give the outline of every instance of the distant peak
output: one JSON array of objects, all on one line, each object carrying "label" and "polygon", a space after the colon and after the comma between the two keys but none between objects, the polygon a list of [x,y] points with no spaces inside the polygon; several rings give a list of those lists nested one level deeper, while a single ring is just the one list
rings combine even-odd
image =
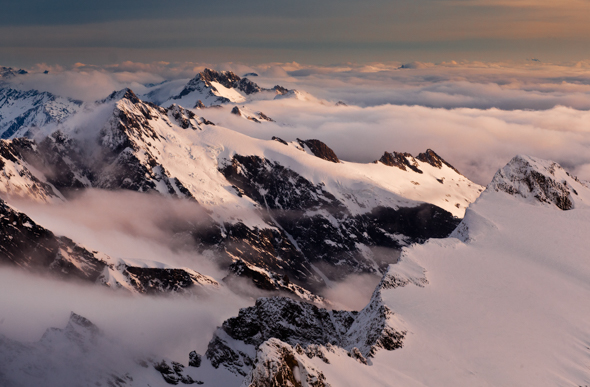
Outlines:
[{"label": "distant peak", "polygon": [[208,68],[206,68],[196,76],[201,80],[207,84],[207,86],[211,86],[211,82],[217,82],[227,88],[235,88],[237,83],[242,79],[234,73],[230,71],[221,71],[221,72]]},{"label": "distant peak", "polygon": [[495,174],[487,189],[519,196],[526,198],[533,198],[542,203],[553,204],[562,210],[570,210],[574,205],[571,195],[579,195],[574,186],[579,185],[579,189],[585,188],[576,177],[569,174],[558,163],[548,160],[544,160],[524,155],[517,155]]},{"label": "distant peak", "polygon": [[445,165],[453,170],[459,174],[460,172],[431,149],[427,149],[425,153],[421,153],[415,158],[418,160],[429,164],[437,168],[441,169],[443,165]]},{"label": "distant peak", "polygon": [[100,101],[102,103],[113,101],[118,101],[123,99],[127,99],[128,100],[134,104],[141,102],[141,101],[132,90],[128,88],[124,88],[124,89],[117,91],[112,92],[108,97]]},{"label": "distant peak", "polygon": [[419,169],[416,161],[414,157],[409,153],[395,152],[390,153],[385,151],[384,154],[379,160],[382,164],[389,166],[394,166],[399,168],[405,171],[409,168],[415,172],[422,174],[424,172]]},{"label": "distant peak", "polygon": [[0,67],[0,78],[8,79],[9,78],[16,77],[14,76],[28,74],[28,72],[22,69],[18,69],[18,70],[11,67]]}]

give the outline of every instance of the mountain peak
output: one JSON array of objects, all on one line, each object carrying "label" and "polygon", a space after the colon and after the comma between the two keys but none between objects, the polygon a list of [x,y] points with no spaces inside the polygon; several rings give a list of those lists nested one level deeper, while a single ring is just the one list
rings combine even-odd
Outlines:
[{"label": "mountain peak", "polygon": [[425,153],[421,153],[415,158],[418,160],[429,164],[435,167],[441,169],[443,164],[452,169],[460,175],[460,172],[431,149],[427,149]]},{"label": "mountain peak", "polygon": [[574,207],[573,195],[578,196],[578,191],[573,187],[584,189],[585,187],[576,177],[569,174],[556,162],[536,158],[524,155],[517,155],[505,166],[497,172],[488,187],[498,192],[500,191],[526,198],[533,198],[543,203],[553,204],[562,210],[568,210]]},{"label": "mountain peak", "polygon": [[11,67],[0,67],[0,78],[8,79],[9,78],[16,77],[14,76],[28,74],[28,72],[22,69],[18,69],[18,70]]},{"label": "mountain peak", "polygon": [[217,82],[225,87],[230,88],[235,88],[237,83],[242,79],[234,73],[230,71],[222,71],[220,72],[206,67],[203,71],[198,74],[195,78],[201,80],[206,83],[207,86],[211,86],[211,82]]},{"label": "mountain peak", "polygon": [[422,174],[423,172],[418,167],[416,161],[413,156],[409,153],[395,152],[395,151],[391,153],[385,151],[384,154],[379,160],[382,163],[388,166],[395,166],[405,171],[409,168],[415,172]]},{"label": "mountain peak", "polygon": [[132,90],[128,88],[124,88],[124,89],[118,91],[114,91],[106,98],[100,101],[100,103],[103,103],[113,101],[118,101],[124,99],[126,99],[135,104],[142,102]]}]

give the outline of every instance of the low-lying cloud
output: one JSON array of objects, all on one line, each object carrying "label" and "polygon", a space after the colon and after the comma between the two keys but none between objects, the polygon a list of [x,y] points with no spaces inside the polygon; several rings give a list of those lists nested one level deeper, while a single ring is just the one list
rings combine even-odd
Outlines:
[{"label": "low-lying cloud", "polygon": [[[263,112],[276,120],[278,124],[257,124],[230,116],[229,109],[199,111],[198,113],[218,124],[265,140],[277,135],[287,140],[298,138],[318,138],[332,147],[343,160],[369,162],[378,159],[384,151],[405,151],[417,154],[431,147],[468,177],[481,184],[489,182],[495,171],[515,155],[521,153],[555,160],[584,179],[590,179],[589,132],[590,88],[589,61],[560,64],[543,63],[536,59],[521,63],[445,62],[438,63],[402,62],[314,66],[295,63],[272,63],[249,65],[228,62],[219,64],[192,62],[175,63],[161,62],[145,63],[131,62],[102,66],[79,64],[69,69],[54,67],[49,69],[49,74],[43,74],[44,64],[31,69],[31,74],[14,78],[10,83],[21,88],[35,88],[89,101],[103,98],[113,90],[130,87],[139,95],[151,89],[149,85],[171,80],[170,92],[182,88],[182,84],[205,67],[234,71],[240,76],[254,72],[259,76],[250,78],[265,88],[279,84],[291,89],[305,90],[320,99],[323,103],[308,103],[287,100],[253,102],[249,107]],[[344,101],[349,107],[334,107],[336,101]]]},{"label": "low-lying cloud", "polygon": [[87,189],[81,194],[64,203],[46,204],[14,199],[9,202],[19,210],[27,214],[36,222],[59,235],[64,235],[90,249],[132,262],[159,262],[174,267],[186,267],[221,280],[225,274],[216,263],[197,252],[197,247],[191,233],[198,230],[203,221],[209,218],[203,207],[192,201],[167,198],[157,194],[149,194],[130,191],[108,191],[96,189]]}]

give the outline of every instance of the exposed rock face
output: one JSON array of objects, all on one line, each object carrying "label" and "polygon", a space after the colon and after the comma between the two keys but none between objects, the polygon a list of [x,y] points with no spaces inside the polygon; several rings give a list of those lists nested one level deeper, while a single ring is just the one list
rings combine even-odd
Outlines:
[{"label": "exposed rock face", "polygon": [[[321,184],[315,185],[293,171],[273,162],[256,157],[245,157],[236,155],[230,164],[221,170],[225,177],[242,192],[260,205],[287,236],[296,243],[298,262],[307,262],[317,265],[330,265],[328,277],[335,280],[352,272],[375,272],[375,262],[384,269],[392,260],[392,251],[380,255],[380,248],[399,249],[404,243],[424,241],[430,237],[445,237],[455,228],[459,221],[447,212],[433,205],[425,204],[416,207],[395,209],[383,207],[378,207],[363,215],[352,215],[345,205],[324,189]],[[374,249],[370,256],[359,248],[360,243]],[[297,280],[302,277],[296,273],[287,272],[290,278]],[[396,235],[403,235],[409,239],[393,237]],[[309,264],[303,263],[309,268]]]},{"label": "exposed rock face", "polygon": [[324,374],[311,365],[308,359],[304,356],[296,351],[288,344],[276,339],[270,339],[262,344],[258,349],[255,367],[248,375],[242,384],[242,387],[273,387],[277,386],[308,387],[329,387]]},{"label": "exposed rock face", "polygon": [[347,332],[357,316],[359,312],[335,311],[320,308],[312,304],[306,303],[283,297],[274,297],[272,298],[259,298],[253,307],[241,309],[237,317],[226,320],[221,328],[232,338],[257,347],[270,338],[276,338],[292,345],[300,344],[304,346],[311,344],[319,344],[324,345],[328,343],[344,347]]},{"label": "exposed rock face", "polygon": [[498,191],[502,191],[512,195],[517,195],[524,198],[533,198],[540,202],[553,204],[562,210],[568,210],[574,207],[574,203],[572,195],[578,195],[575,186],[583,187],[580,181],[576,178],[570,175],[557,163],[533,158],[529,156],[520,155],[514,157],[508,164],[497,172],[489,185],[487,189]]},{"label": "exposed rock face", "polygon": [[207,86],[211,86],[211,82],[217,82],[225,87],[229,88],[233,88],[237,85],[240,80],[240,77],[230,71],[225,71],[219,72],[207,68],[197,75]]},{"label": "exposed rock face", "polygon": [[[326,355],[337,347],[341,353],[352,357],[361,363],[368,364],[367,358],[371,358],[379,349],[394,350],[402,347],[406,331],[391,310],[382,303],[381,289],[377,288],[369,304],[361,312],[327,310],[311,304],[283,297],[259,298],[253,307],[241,309],[237,317],[226,320],[210,342],[206,355],[215,368],[222,366],[234,373],[241,375],[249,374],[245,383],[253,383],[253,380],[274,380],[275,375],[289,379],[289,370],[293,371],[295,365],[303,363],[303,368],[308,368],[305,364],[305,359],[296,355],[305,355],[310,359],[318,356],[324,363],[330,363]],[[317,375],[315,381],[325,381],[311,368],[311,374]]]},{"label": "exposed rock face", "polygon": [[[13,209],[0,200],[0,263],[20,268],[31,272],[51,274],[60,278],[81,280],[105,285],[116,288],[125,288],[134,292],[152,294],[190,291],[195,285],[215,287],[219,284],[211,278],[192,271],[181,269],[149,268],[135,267],[113,259],[98,252],[92,252],[78,245],[68,238],[55,236],[52,232],[38,225],[26,215]],[[121,274],[116,277],[125,279],[124,283],[115,280],[113,274],[117,272]]]},{"label": "exposed rock face", "polygon": [[288,143],[284,140],[278,137],[274,136],[273,135],[272,140],[273,140],[281,143],[285,145],[288,145]]},{"label": "exposed rock face", "polygon": [[242,116],[242,114],[240,110],[237,106],[234,106],[231,111],[231,115],[232,114],[239,116]]},{"label": "exposed rock face", "polygon": [[251,369],[254,363],[255,355],[252,353],[245,353],[244,351],[230,347],[231,343],[229,343],[215,334],[213,338],[209,343],[205,356],[211,363],[214,368],[224,367],[234,374],[245,376]]},{"label": "exposed rock face", "polygon": [[279,85],[275,85],[271,90],[274,90],[277,94],[278,95],[283,95],[287,94],[290,90],[283,87]]},{"label": "exposed rock face", "polygon": [[202,358],[200,354],[199,354],[195,351],[191,351],[189,355],[189,366],[197,368],[201,366]]},{"label": "exposed rock face", "polygon": [[372,297],[370,304],[360,312],[329,310],[307,303],[284,297],[259,298],[253,307],[241,309],[237,317],[231,318],[224,322],[220,330],[229,337],[257,347],[270,338],[275,338],[294,346],[298,344],[304,347],[314,344],[326,346],[328,344],[351,350],[356,347],[364,356],[371,356],[380,348],[391,350],[401,347],[405,333],[396,331],[390,321],[393,314],[382,302],[380,292]]},{"label": "exposed rock face", "polygon": [[195,380],[189,375],[184,374],[184,365],[177,362],[172,361],[169,365],[167,361],[163,360],[162,361],[154,364],[153,367],[159,372],[160,372],[166,383],[174,385],[178,385],[180,383],[189,385],[194,384],[200,385],[204,383],[203,382]]},{"label": "exposed rock face", "polygon": [[183,108],[175,104],[174,104],[168,108],[168,115],[173,119],[184,129],[190,128],[194,130],[198,129],[198,123],[196,120],[196,115],[191,111]]},{"label": "exposed rock face", "polygon": [[408,167],[415,172],[420,173],[424,173],[418,167],[417,163],[413,156],[409,153],[404,153],[392,152],[394,153],[385,152],[383,156],[378,160],[382,163],[389,166],[394,166],[399,168],[405,171]]},{"label": "exposed rock face", "polygon": [[[316,295],[304,288],[290,281],[288,275],[280,275],[270,270],[266,270],[248,263],[241,259],[238,259],[231,264],[229,268],[230,274],[222,280],[231,288],[234,288],[234,282],[237,277],[250,279],[258,289],[269,291],[283,291],[303,300],[319,304],[324,304],[323,298]],[[244,289],[237,288],[236,290],[244,294]]]},{"label": "exposed rock face", "polygon": [[147,268],[127,266],[125,271],[131,284],[138,292],[146,294],[153,294],[173,292],[181,292],[197,284],[202,285],[216,286],[219,284],[211,278],[196,272],[185,269]]},{"label": "exposed rock face", "polygon": [[423,172],[420,168],[416,160],[426,163],[440,169],[444,165],[448,167],[460,175],[460,172],[429,148],[426,152],[419,154],[415,159],[410,153],[404,152],[384,152],[384,155],[377,161],[386,165],[399,168],[405,171],[409,169],[415,172],[422,174]]},{"label": "exposed rock face", "polygon": [[330,161],[335,163],[339,163],[340,161],[332,149],[330,148],[324,143],[319,140],[315,139],[304,140],[296,139],[302,147],[307,146],[315,156],[325,160]]},{"label": "exposed rock face", "polygon": [[242,91],[246,94],[248,95],[260,92],[263,89],[255,83],[246,78],[242,78],[238,83],[237,88],[236,86],[237,89]]},{"label": "exposed rock face", "polygon": [[430,149],[427,149],[427,151],[418,155],[416,159],[420,161],[425,162],[437,168],[442,168],[442,165],[445,165],[450,168],[456,172],[460,174],[460,172],[451,165]]},{"label": "exposed rock face", "polygon": [[272,119],[262,112],[258,112],[258,116],[260,120],[271,122],[275,122],[276,121]]},{"label": "exposed rock face", "polygon": [[9,265],[22,268],[36,272],[51,272],[63,277],[73,277],[93,282],[97,280],[106,266],[105,262],[96,258],[94,254],[78,246],[66,237],[57,237],[50,231],[38,225],[27,216],[15,210],[0,200],[0,262],[5,265]]}]

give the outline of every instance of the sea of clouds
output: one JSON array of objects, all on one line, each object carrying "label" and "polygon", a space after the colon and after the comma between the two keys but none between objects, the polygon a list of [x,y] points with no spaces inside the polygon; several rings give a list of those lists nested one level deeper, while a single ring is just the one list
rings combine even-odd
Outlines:
[{"label": "sea of clouds", "polygon": [[[233,71],[240,76],[254,72],[259,76],[250,78],[264,87],[271,87],[277,84],[310,93],[309,101],[256,101],[249,104],[250,109],[261,111],[276,120],[276,124],[261,125],[232,117],[225,110],[200,112],[207,118],[220,125],[263,139],[279,136],[287,140],[298,138],[318,138],[333,148],[342,160],[360,162],[370,162],[380,158],[384,151],[401,151],[416,154],[430,147],[476,183],[488,184],[496,170],[517,154],[526,154],[556,161],[583,179],[590,180],[590,62],[562,64],[545,64],[534,60],[521,63],[445,62],[437,64],[427,63],[378,63],[358,65],[308,66],[295,63],[274,63],[257,65],[194,63],[138,63],[128,62],[107,66],[94,66],[79,63],[68,69],[40,64],[30,69],[27,76],[14,78],[10,84],[21,89],[37,89],[86,101],[100,100],[113,91],[129,87],[140,96],[163,82],[175,91],[205,67]],[[342,101],[349,106],[334,106],[337,101]]]}]

